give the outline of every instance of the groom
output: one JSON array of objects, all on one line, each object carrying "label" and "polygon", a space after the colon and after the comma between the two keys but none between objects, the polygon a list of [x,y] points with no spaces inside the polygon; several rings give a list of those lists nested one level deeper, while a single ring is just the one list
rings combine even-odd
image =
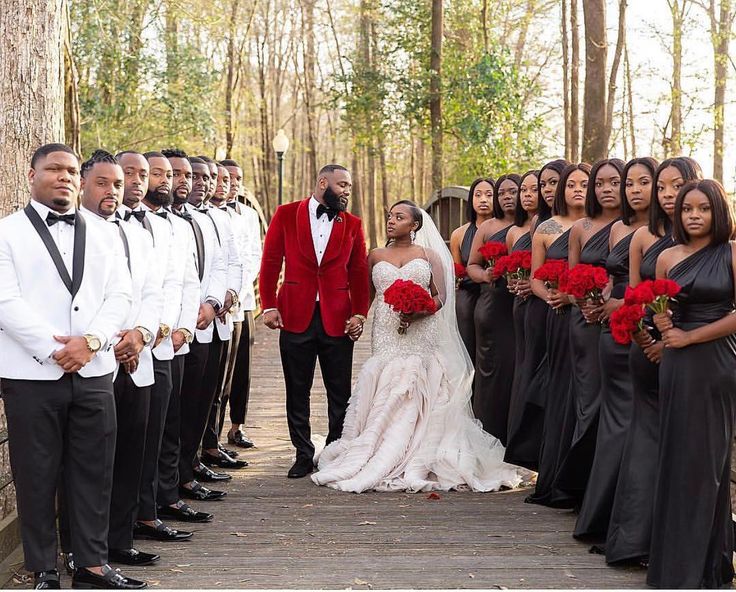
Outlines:
[{"label": "groom", "polygon": [[[312,197],[279,207],[272,218],[265,239],[259,282],[264,324],[272,329],[280,329],[280,351],[285,378],[287,418],[291,440],[296,450],[296,461],[287,474],[291,478],[304,477],[313,471],[314,446],[311,441],[310,414],[310,391],[318,358],[327,392],[329,424],[328,443],[340,438],[351,389],[353,343],[361,336],[369,305],[369,290],[366,249],[361,220],[346,211],[352,186],[352,177],[346,168],[333,164],[321,168]],[[277,285],[284,260],[284,279],[277,296]]]}]

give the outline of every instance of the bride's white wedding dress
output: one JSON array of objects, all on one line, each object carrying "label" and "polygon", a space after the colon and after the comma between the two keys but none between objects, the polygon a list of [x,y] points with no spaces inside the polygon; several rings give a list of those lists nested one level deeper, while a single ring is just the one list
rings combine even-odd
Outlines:
[{"label": "bride's white wedding dress", "polygon": [[432,266],[426,259],[416,258],[399,268],[386,261],[380,261],[373,266],[372,278],[376,291],[372,336],[372,355],[361,370],[351,396],[341,438],[327,446],[318,457],[318,472],[312,475],[314,483],[349,492],[406,490],[411,491],[448,490],[466,486],[475,491],[489,491],[518,486],[522,479],[518,468],[503,462],[504,448],[498,440],[482,430],[480,423],[472,415],[467,394],[458,391],[448,378],[447,357],[440,352],[443,326],[435,315],[413,322],[404,336],[398,333],[399,317],[383,300],[383,292],[397,279],[411,280],[428,289],[432,276]]}]

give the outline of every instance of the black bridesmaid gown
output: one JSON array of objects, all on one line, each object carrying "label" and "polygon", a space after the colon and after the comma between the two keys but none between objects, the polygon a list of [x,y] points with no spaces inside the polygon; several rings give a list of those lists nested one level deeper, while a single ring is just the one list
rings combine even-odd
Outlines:
[{"label": "black bridesmaid gown", "polygon": [[[557,489],[554,482],[561,463],[567,453],[571,440],[574,421],[573,408],[570,399],[572,376],[571,358],[569,348],[570,304],[566,305],[557,311],[548,306],[546,324],[547,341],[546,381],[542,387],[546,394],[544,421],[536,487],[534,492],[524,501],[554,507],[570,508],[575,506],[575,498]],[[547,260],[556,259],[566,260],[568,255],[569,229],[553,242],[547,250]]]},{"label": "black bridesmaid gown", "polygon": [[[588,483],[574,533],[575,537],[599,543],[605,542],[626,438],[630,426],[633,407],[633,389],[629,373],[629,345],[618,344],[613,339],[608,325],[602,327],[598,349],[600,364],[601,387],[600,396],[600,409],[595,454]],[[629,279],[629,247],[634,233],[632,233],[615,244],[606,261],[606,270],[613,280],[612,298],[623,300]]]},{"label": "black bridesmaid gown", "polygon": [[[515,345],[513,321],[514,296],[508,291],[504,277],[491,284],[481,284],[480,293],[475,311],[476,354],[473,405],[474,416],[481,421],[484,430],[499,439],[505,447],[506,442],[509,405],[514,372],[514,359]],[[510,225],[490,237],[487,242],[505,242]]]},{"label": "black bridesmaid gown", "polygon": [[[679,349],[665,349],[660,368],[660,448],[656,476],[650,556],[647,583],[658,588],[717,588],[730,584],[734,576],[733,560],[734,536],[731,515],[730,484],[731,454],[736,416],[736,335],[732,335]],[[682,287],[673,319],[675,326],[688,331],[720,319],[734,310],[734,285],[731,244],[706,246],[671,268],[668,276]]]},{"label": "black bridesmaid gown", "polygon": [[[460,280],[456,295],[456,314],[459,331],[463,342],[474,365],[475,362],[476,347],[475,336],[475,322],[474,318],[476,305],[480,291],[480,286],[467,277]],[[471,222],[464,235],[461,245],[461,260],[463,265],[467,267],[473,240],[477,232],[477,227],[475,223]]]},{"label": "black bridesmaid gown", "polygon": [[[600,402],[600,373],[598,351],[601,328],[600,324],[587,324],[579,307],[572,307],[570,318],[570,353],[572,360],[572,398],[575,420],[572,442],[568,453],[559,470],[556,483],[558,488],[582,500],[586,487],[595,452]],[[580,263],[605,267],[609,251],[610,230],[614,222],[611,222],[596,232],[587,240],[580,253]]]},{"label": "black bridesmaid gown", "polygon": [[[629,352],[629,370],[633,391],[633,406],[631,420],[624,448],[605,546],[606,560],[609,564],[645,559],[649,554],[655,479],[659,446],[659,365],[651,363],[639,346],[632,342]],[[674,245],[670,233],[658,239],[643,255],[640,266],[640,276],[642,280],[651,280],[656,278],[656,262],[661,252]],[[651,312],[645,322],[653,336],[657,339],[661,337],[653,326]]]},{"label": "black bridesmaid gown", "polygon": [[[524,325],[529,298],[523,299],[515,296],[513,308],[513,322],[515,341],[515,355],[514,374],[510,399],[507,434],[507,447],[510,441],[509,437],[516,418],[522,414],[525,404],[525,397],[520,391],[524,359],[526,351],[525,344]],[[512,248],[512,252],[517,251],[529,251],[531,247],[531,233],[526,233],[517,239]]]}]

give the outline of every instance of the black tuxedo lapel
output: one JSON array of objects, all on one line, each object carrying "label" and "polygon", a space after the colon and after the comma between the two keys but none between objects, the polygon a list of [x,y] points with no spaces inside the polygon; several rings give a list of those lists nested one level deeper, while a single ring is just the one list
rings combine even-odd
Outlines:
[{"label": "black tuxedo lapel", "polygon": [[153,245],[155,248],[155,238],[153,229],[150,222],[148,218],[148,216],[147,216],[143,218],[142,224],[145,229],[149,232],[153,240]]},{"label": "black tuxedo lapel", "polygon": [[131,265],[130,253],[130,249],[128,239],[125,232],[120,224],[118,224],[118,230],[123,243],[124,251],[126,256],[128,268],[130,272],[132,272]]},{"label": "black tuxedo lapel", "polygon": [[73,274],[71,294],[74,299],[81,285],[84,272],[85,253],[86,245],[86,223],[83,216],[78,212],[75,218],[75,229],[73,259]]},{"label": "black tuxedo lapel", "polygon": [[[45,223],[30,203],[24,209],[25,213],[44,244],[64,284],[72,295],[74,295],[73,283],[59,251]],[[74,271],[75,277],[77,272],[76,258],[77,250],[77,221],[81,219],[81,215],[78,212],[75,219],[75,230]]]}]

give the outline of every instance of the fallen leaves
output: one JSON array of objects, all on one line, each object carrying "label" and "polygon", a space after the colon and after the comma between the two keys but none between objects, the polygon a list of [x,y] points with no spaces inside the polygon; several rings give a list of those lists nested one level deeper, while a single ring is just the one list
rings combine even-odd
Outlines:
[{"label": "fallen leaves", "polygon": [[358,526],[362,526],[375,525],[377,524],[377,522],[371,521],[363,521],[358,524]]},{"label": "fallen leaves", "polygon": [[433,501],[442,499],[440,495],[438,493],[434,492],[433,492],[428,495],[427,494],[427,499]]}]

